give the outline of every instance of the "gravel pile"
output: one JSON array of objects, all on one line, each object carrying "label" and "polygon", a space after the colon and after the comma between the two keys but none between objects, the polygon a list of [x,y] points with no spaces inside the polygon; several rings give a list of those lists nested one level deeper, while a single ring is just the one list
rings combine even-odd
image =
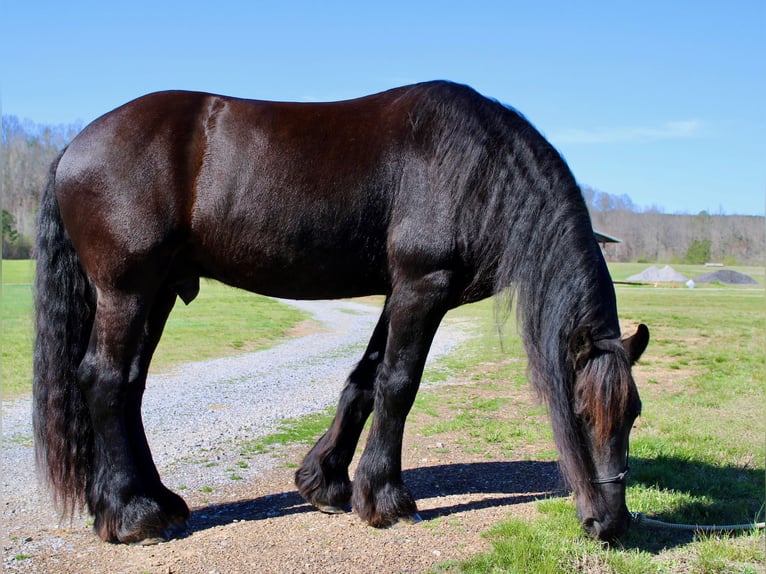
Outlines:
[{"label": "gravel pile", "polygon": [[655,266],[650,267],[638,274],[628,277],[628,280],[632,281],[651,282],[686,282],[687,278],[682,274],[678,272],[671,267],[667,265],[660,269]]},{"label": "gravel pile", "polygon": [[694,283],[712,283],[716,282],[725,284],[738,285],[754,285],[759,283],[748,275],[731,270],[724,269],[711,272],[702,275],[694,279]]}]

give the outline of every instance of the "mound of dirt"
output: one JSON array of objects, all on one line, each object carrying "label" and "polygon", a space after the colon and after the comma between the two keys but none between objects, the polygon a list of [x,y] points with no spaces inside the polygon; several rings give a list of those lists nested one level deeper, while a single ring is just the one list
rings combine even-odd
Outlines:
[{"label": "mound of dirt", "polygon": [[757,284],[757,281],[748,275],[731,270],[724,270],[726,269],[710,272],[702,275],[694,279],[694,283],[712,283],[716,282],[725,284],[738,285],[748,285]]},{"label": "mound of dirt", "polygon": [[682,274],[678,272],[671,267],[667,265],[661,269],[659,269],[655,266],[650,267],[638,274],[628,277],[628,280],[632,281],[651,282],[686,282],[687,278]]}]

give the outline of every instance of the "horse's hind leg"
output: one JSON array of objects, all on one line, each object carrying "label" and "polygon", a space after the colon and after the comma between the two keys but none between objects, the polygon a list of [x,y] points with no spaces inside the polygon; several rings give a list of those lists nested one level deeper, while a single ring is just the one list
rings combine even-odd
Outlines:
[{"label": "horse's hind leg", "polygon": [[[144,329],[131,371],[130,390],[126,411],[126,417],[128,424],[128,435],[132,438],[136,455],[136,463],[143,473],[147,492],[158,505],[161,510],[158,522],[162,527],[161,531],[166,537],[185,528],[189,515],[189,510],[184,500],[163,485],[153,460],[146,437],[141,415],[142,400],[150,362],[161,336],[167,319],[175,303],[177,293],[166,288],[161,290],[157,295],[144,325]],[[152,537],[151,527],[147,532],[143,524],[139,524],[140,528],[135,535],[144,538]]]},{"label": "horse's hind leg", "polygon": [[374,396],[374,382],[384,355],[388,331],[388,301],[383,310],[363,357],[351,373],[341,394],[333,423],[306,456],[295,475],[295,483],[304,498],[324,512],[341,512],[350,501],[352,491],[348,470],[365,423],[373,408]]},{"label": "horse's hind leg", "polygon": [[94,428],[94,457],[92,474],[87,487],[88,508],[95,517],[94,529],[105,540],[113,542],[133,542],[162,536],[167,528],[184,524],[189,515],[188,508],[181,498],[167,490],[161,483],[150,453],[141,421],[140,408],[149,361],[167,316],[172,308],[175,294],[163,292],[151,301],[140,295],[99,291],[97,307],[89,348],[80,366],[79,381],[85,395]]}]

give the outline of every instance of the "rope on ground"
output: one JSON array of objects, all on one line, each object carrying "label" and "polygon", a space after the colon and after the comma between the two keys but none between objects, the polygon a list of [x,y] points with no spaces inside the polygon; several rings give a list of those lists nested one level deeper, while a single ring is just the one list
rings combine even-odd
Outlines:
[{"label": "rope on ground", "polygon": [[637,512],[631,512],[632,523],[637,526],[649,526],[661,528],[680,530],[708,532],[733,531],[746,530],[763,530],[766,526],[764,522],[745,524],[717,525],[691,525],[670,523],[646,517],[643,513]]}]

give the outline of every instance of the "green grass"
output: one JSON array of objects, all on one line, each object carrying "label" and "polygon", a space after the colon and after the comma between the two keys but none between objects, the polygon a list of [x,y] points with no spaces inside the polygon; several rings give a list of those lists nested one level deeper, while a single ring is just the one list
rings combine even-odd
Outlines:
[{"label": "green grass", "polygon": [[694,541],[683,546],[657,552],[648,551],[638,546],[608,547],[594,540],[582,536],[579,523],[571,510],[571,503],[563,499],[549,499],[536,504],[540,516],[532,520],[516,519],[501,522],[484,534],[493,547],[490,551],[460,563],[446,563],[437,568],[437,572],[458,572],[476,574],[501,572],[553,574],[576,572],[635,574],[671,574],[679,572],[704,574],[723,573],[753,574],[763,571],[762,535],[754,534],[734,538],[722,536],[701,535]]},{"label": "green grass", "polygon": [[552,499],[537,503],[541,516],[532,521],[514,519],[502,522],[489,530],[485,535],[492,544],[492,550],[459,564],[447,564],[438,570],[442,571],[475,573],[498,572],[553,574],[573,572],[614,572],[633,573],[656,572],[640,551],[605,550],[599,542],[581,536],[579,523],[571,511],[570,502],[560,499]]},{"label": "green grass", "polygon": [[2,292],[0,298],[0,380],[3,398],[28,392],[31,387],[31,356],[33,327],[32,306],[32,281],[34,270],[33,261],[2,261]]},{"label": "green grass", "polygon": [[[225,356],[268,347],[286,336],[293,325],[307,318],[306,314],[274,300],[231,288],[214,281],[203,281],[199,297],[187,307],[178,301],[170,317],[152,363],[152,372],[169,369],[181,363]],[[2,288],[0,340],[1,359],[0,366],[0,379],[4,398],[22,395],[30,392],[32,371],[31,356],[33,333],[33,313],[32,284],[34,269],[32,261],[2,261]]]},{"label": "green grass", "polygon": [[293,419],[286,419],[280,423],[278,430],[274,433],[257,439],[239,442],[238,447],[242,456],[248,457],[273,451],[277,447],[289,444],[312,444],[321,437],[331,424],[334,414],[334,409]]},{"label": "green grass", "polygon": [[[644,409],[631,436],[631,473],[626,500],[630,509],[661,520],[689,524],[727,524],[764,521],[764,359],[764,287],[694,289],[617,286],[618,302],[624,325],[632,327],[639,321],[649,324],[653,340],[635,371]],[[444,564],[438,571],[484,573],[492,572],[707,573],[761,573],[766,565],[763,533],[707,534],[634,528],[616,545],[608,548],[586,537],[580,529],[571,498],[538,502],[539,518],[503,521],[487,533],[493,550],[466,562]],[[615,277],[631,275],[647,265],[618,264],[610,266]],[[458,412],[451,422],[442,419],[438,425],[460,425],[465,415]],[[763,270],[749,268],[740,270],[763,282]],[[478,350],[473,350],[486,362],[504,363]],[[450,369],[441,369],[440,378],[450,377]],[[490,324],[485,329],[488,336],[495,330]],[[492,371],[492,365],[483,364],[482,369]],[[480,409],[472,417],[485,416]],[[688,269],[678,269],[692,276]],[[464,424],[467,433],[472,426]]]}]

